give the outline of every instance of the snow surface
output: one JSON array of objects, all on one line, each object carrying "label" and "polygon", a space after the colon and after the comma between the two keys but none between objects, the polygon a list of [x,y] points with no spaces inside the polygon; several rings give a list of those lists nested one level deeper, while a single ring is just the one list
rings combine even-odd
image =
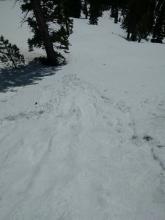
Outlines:
[{"label": "snow surface", "polygon": [[[75,20],[74,33],[71,37],[71,47],[68,56],[68,64],[58,69],[52,68],[35,68],[27,69],[29,76],[34,78],[26,83],[21,82],[24,78],[18,78],[16,82],[12,79],[7,83],[3,83],[5,73],[1,70],[0,95],[0,220],[147,220],[165,220],[165,93],[164,84],[165,80],[164,45],[146,43],[131,43],[123,39],[124,34],[121,29],[105,16],[100,22],[99,26],[90,26],[85,19]],[[15,73],[19,76],[24,73]]]}]

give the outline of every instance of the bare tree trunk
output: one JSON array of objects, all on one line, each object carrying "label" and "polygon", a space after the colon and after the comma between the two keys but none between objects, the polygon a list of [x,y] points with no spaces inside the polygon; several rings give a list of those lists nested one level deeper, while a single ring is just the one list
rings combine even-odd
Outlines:
[{"label": "bare tree trunk", "polygon": [[87,0],[84,0],[84,6],[83,7],[86,20],[88,17],[88,11],[87,4]]},{"label": "bare tree trunk", "polygon": [[128,26],[127,31],[127,40],[130,40],[130,28]]},{"label": "bare tree trunk", "polygon": [[48,30],[48,27],[44,18],[41,5],[41,0],[31,0],[32,7],[33,9],[34,15],[36,19],[38,26],[43,42],[46,51],[48,62],[53,65],[57,64],[57,58],[55,50],[54,52],[53,44],[50,38]]},{"label": "bare tree trunk", "polygon": [[115,9],[114,16],[114,23],[118,23],[118,18],[119,14],[118,5]]}]

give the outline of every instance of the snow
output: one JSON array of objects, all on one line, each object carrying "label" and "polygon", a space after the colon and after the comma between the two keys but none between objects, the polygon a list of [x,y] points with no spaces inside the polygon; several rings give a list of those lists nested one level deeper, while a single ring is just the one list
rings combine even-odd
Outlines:
[{"label": "snow", "polygon": [[40,56],[44,53],[39,49],[35,50],[34,52],[28,53],[28,46],[27,41],[29,37],[30,39],[32,35],[27,25],[24,21],[24,16],[21,11],[19,5],[19,1],[13,0],[0,0],[0,35],[3,35],[6,40],[6,38],[13,44],[15,44],[19,46],[21,51],[24,55],[27,63],[33,59],[37,56]]},{"label": "snow", "polygon": [[[138,43],[126,42],[123,31],[106,16],[100,20],[99,26],[90,26],[85,19],[75,20],[74,32],[70,39],[71,43],[70,53],[67,55],[68,65],[58,68],[38,68],[33,66],[22,74],[29,74],[30,81],[23,77],[16,82],[12,79],[8,85],[0,81],[0,213],[1,220],[91,220],[165,220],[165,97],[164,84],[165,80],[164,45],[152,44],[148,42]],[[0,79],[4,77],[5,72],[1,71]],[[28,81],[23,83],[23,79]],[[7,27],[3,27],[7,31]]]}]

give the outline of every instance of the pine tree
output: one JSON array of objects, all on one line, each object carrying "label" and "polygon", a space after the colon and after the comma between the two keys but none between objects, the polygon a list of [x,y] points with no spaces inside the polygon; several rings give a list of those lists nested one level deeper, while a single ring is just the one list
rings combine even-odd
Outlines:
[{"label": "pine tree", "polygon": [[152,30],[153,23],[154,5],[154,1],[156,0],[143,0],[142,2],[138,0],[129,0],[127,8],[125,10],[124,19],[122,25],[123,28],[126,29],[127,33],[127,39],[130,40],[134,41],[138,40],[140,42],[142,38],[146,38]]},{"label": "pine tree", "polygon": [[24,57],[20,52],[19,48],[15,45],[13,45],[1,35],[0,38],[0,61],[8,66],[14,66],[12,67],[16,68],[24,64],[25,62]]},{"label": "pine tree", "polygon": [[102,9],[103,11],[108,10],[110,10],[112,3],[113,0],[101,0]]},{"label": "pine tree", "polygon": [[162,43],[162,41],[165,36],[165,0],[158,0],[156,1],[155,14],[155,19],[154,19],[155,21],[153,27],[153,37],[151,41],[153,42]]},{"label": "pine tree", "polygon": [[112,0],[111,3],[111,15],[110,15],[113,19],[114,17],[114,22],[117,23],[118,23],[119,8],[119,0]]},{"label": "pine tree", "polygon": [[96,0],[98,1],[93,0],[89,0],[90,7],[89,12],[89,17],[90,15],[89,20],[90,24],[97,25],[98,23],[98,18],[102,16],[102,7],[100,6],[102,6],[101,2],[102,4],[101,0]]},{"label": "pine tree", "polygon": [[82,4],[82,10],[84,14],[86,19],[87,19],[89,14],[88,9],[88,1],[86,0],[84,0]]},{"label": "pine tree", "polygon": [[48,63],[55,66],[58,62],[57,58],[59,54],[55,51],[54,47],[59,48],[63,48],[68,49],[69,44],[68,37],[71,32],[72,28],[72,20],[68,17],[67,4],[67,0],[21,0],[21,8],[23,12],[28,16],[26,20],[31,29],[33,33],[33,37],[30,39],[28,39],[29,48],[31,51],[35,47],[44,48],[46,52]]},{"label": "pine tree", "polygon": [[69,17],[80,18],[81,16],[81,11],[82,7],[81,0],[65,0],[66,4],[67,4],[68,12]]}]

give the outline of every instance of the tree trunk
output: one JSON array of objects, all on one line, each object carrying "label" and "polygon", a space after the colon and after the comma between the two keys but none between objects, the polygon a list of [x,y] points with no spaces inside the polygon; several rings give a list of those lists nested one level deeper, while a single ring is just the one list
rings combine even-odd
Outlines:
[{"label": "tree trunk", "polygon": [[83,8],[86,20],[88,17],[88,11],[87,4],[87,0],[84,0],[84,4]]},{"label": "tree trunk", "polygon": [[31,0],[31,4],[33,9],[34,15],[36,19],[41,36],[46,52],[48,61],[50,64],[55,65],[57,64],[57,55],[55,51],[54,52],[53,44],[50,38],[49,34],[48,27],[44,18],[41,5],[41,0]]},{"label": "tree trunk", "polygon": [[110,17],[114,18],[115,16],[115,8],[113,4],[112,4],[111,8],[111,12]]},{"label": "tree trunk", "polygon": [[127,40],[130,40],[130,30],[131,29],[127,28]]},{"label": "tree trunk", "polygon": [[137,39],[137,35],[136,31],[133,31],[131,35],[131,41],[136,41]]},{"label": "tree trunk", "polygon": [[118,23],[118,18],[119,12],[118,7],[115,8],[114,17],[114,23]]}]

